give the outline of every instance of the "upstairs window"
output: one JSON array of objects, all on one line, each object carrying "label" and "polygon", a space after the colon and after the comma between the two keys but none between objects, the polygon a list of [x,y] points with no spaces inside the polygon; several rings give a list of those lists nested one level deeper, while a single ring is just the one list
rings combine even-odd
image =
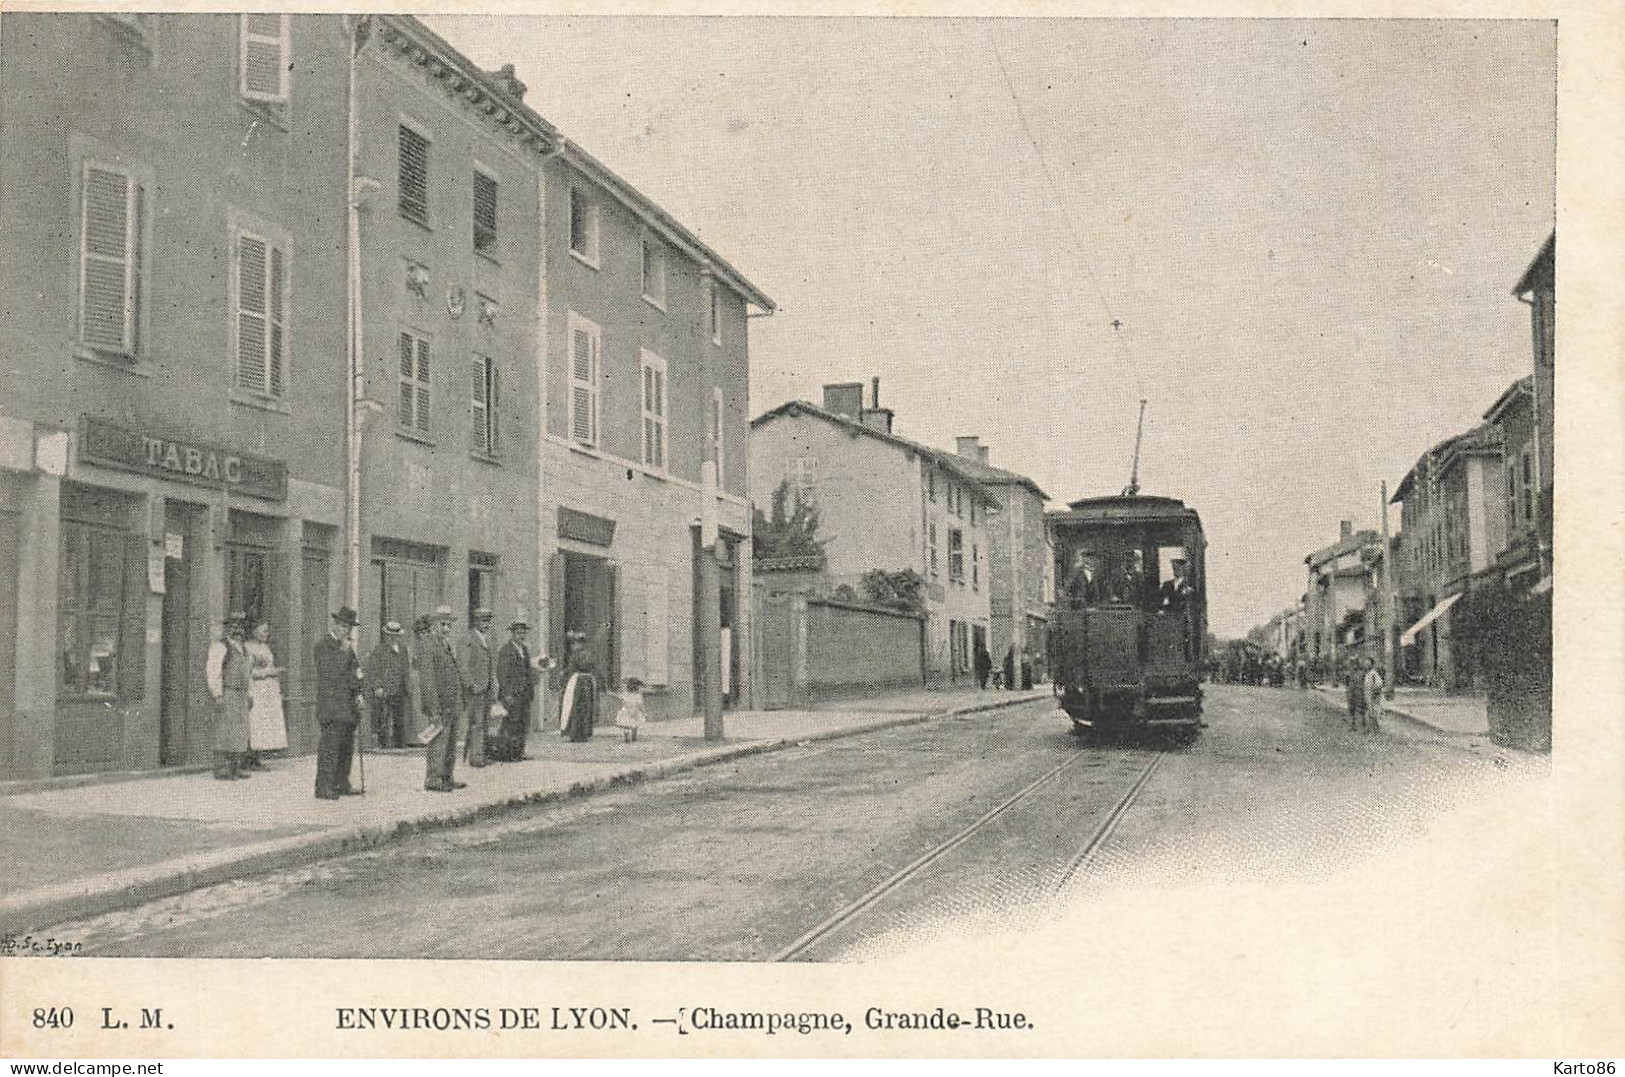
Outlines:
[{"label": "upstairs window", "polygon": [[599,440],[599,430],[601,351],[601,330],[597,325],[572,312],[569,316],[570,358],[570,386],[567,422],[571,441],[595,448]]},{"label": "upstairs window", "polygon": [[950,580],[956,582],[963,583],[964,577],[964,562],[963,535],[961,530],[957,528],[950,528],[948,532],[948,571]]},{"label": "upstairs window", "polygon": [[927,470],[927,492],[929,501],[933,502],[937,502],[937,494],[935,478],[935,472],[932,470]]},{"label": "upstairs window", "polygon": [[1525,525],[1533,525],[1535,513],[1535,485],[1533,471],[1533,458],[1532,449],[1526,447],[1521,454],[1521,473],[1522,517]]},{"label": "upstairs window", "polygon": [[286,327],[288,283],[288,257],[285,243],[240,229],[235,236],[235,280],[236,312],[234,329],[238,389],[261,396],[279,397],[283,395],[287,362]]},{"label": "upstairs window", "polygon": [[410,331],[402,331],[399,336],[399,366],[398,384],[399,392],[398,423],[403,430],[420,435],[428,435],[430,430],[431,374],[431,348],[429,340]]},{"label": "upstairs window", "polygon": [[423,134],[404,124],[399,127],[399,184],[398,199],[400,214],[426,227],[428,223],[429,141]]},{"label": "upstairs window", "polygon": [[497,180],[482,170],[476,169],[473,174],[473,247],[476,253],[494,254],[497,246],[498,186]]},{"label": "upstairs window", "polygon": [[289,96],[290,54],[289,49],[289,20],[287,15],[271,14],[243,14],[240,21],[239,62],[239,92],[245,100],[279,105],[287,103]]},{"label": "upstairs window", "polygon": [[644,299],[661,310],[665,310],[666,288],[664,253],[656,241],[646,238],[642,241],[642,293]]},{"label": "upstairs window", "polygon": [[140,356],[143,307],[143,233],[147,211],[145,190],[136,175],[119,167],[86,161],[82,169],[81,214],[81,259],[78,322],[80,342],[98,353],[132,360]]},{"label": "upstairs window", "polygon": [[810,504],[816,501],[818,478],[818,463],[816,457],[802,456],[795,460],[794,473],[795,487],[798,494]]},{"label": "upstairs window", "polygon": [[471,451],[478,456],[494,458],[498,450],[499,373],[492,359],[476,354],[471,361]]},{"label": "upstairs window", "polygon": [[599,224],[598,207],[578,188],[570,187],[570,236],[571,252],[595,268],[599,261]]},{"label": "upstairs window", "polygon": [[929,524],[928,535],[929,563],[929,571],[932,579],[939,576],[938,533],[937,524],[933,522]]},{"label": "upstairs window", "polygon": [[666,446],[666,389],[667,365],[665,359],[646,351],[641,355],[642,442],[642,463],[662,472],[667,469]]},{"label": "upstairs window", "polygon": [[971,555],[971,585],[973,590],[979,589],[979,548],[978,544],[973,543]]}]

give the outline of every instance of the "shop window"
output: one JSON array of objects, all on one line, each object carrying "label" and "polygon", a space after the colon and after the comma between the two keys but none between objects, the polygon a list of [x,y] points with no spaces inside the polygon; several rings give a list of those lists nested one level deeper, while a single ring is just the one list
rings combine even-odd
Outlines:
[{"label": "shop window", "polygon": [[[131,541],[125,532],[109,527],[64,520],[58,624],[59,684],[64,695],[112,698],[120,695],[121,664],[127,647],[140,647],[144,640],[133,632],[128,640],[124,628]],[[143,554],[137,536],[136,551]]]}]

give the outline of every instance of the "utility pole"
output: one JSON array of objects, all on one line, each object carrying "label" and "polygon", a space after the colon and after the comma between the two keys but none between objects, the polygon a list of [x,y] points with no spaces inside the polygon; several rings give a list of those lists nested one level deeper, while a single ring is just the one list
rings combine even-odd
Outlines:
[{"label": "utility pole", "polygon": [[702,462],[700,533],[699,548],[696,552],[700,593],[696,604],[700,620],[699,637],[701,651],[702,693],[705,741],[719,741],[724,735],[721,682],[720,570],[716,553],[719,536],[717,500],[717,468],[714,458]]},{"label": "utility pole", "polygon": [[1387,480],[1383,480],[1381,487],[1381,505],[1382,567],[1381,621],[1384,632],[1382,647],[1384,694],[1387,699],[1393,699],[1397,657],[1395,653],[1395,627],[1396,611],[1394,571],[1392,563],[1392,550],[1389,531]]}]

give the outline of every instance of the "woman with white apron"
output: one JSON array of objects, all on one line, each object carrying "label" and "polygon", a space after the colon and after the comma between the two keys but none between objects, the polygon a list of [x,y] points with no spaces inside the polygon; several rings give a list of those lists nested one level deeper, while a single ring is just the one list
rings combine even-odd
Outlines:
[{"label": "woman with white apron", "polygon": [[288,747],[280,676],[283,670],[277,666],[269,643],[270,625],[261,620],[254,627],[252,638],[245,645],[250,664],[252,708],[249,713],[250,728],[248,766],[256,769],[264,767],[259,757],[261,752],[284,750]]}]

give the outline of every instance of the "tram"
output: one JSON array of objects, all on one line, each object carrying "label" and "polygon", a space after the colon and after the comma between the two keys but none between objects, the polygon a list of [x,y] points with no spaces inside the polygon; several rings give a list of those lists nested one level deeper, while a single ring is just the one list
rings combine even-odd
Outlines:
[{"label": "tram", "polygon": [[1168,725],[1193,732],[1202,725],[1202,677],[1207,625],[1204,534],[1198,512],[1173,498],[1137,495],[1132,489],[1121,495],[1073,501],[1067,511],[1047,514],[1055,556],[1056,603],[1049,630],[1049,666],[1059,703],[1079,730]]}]

